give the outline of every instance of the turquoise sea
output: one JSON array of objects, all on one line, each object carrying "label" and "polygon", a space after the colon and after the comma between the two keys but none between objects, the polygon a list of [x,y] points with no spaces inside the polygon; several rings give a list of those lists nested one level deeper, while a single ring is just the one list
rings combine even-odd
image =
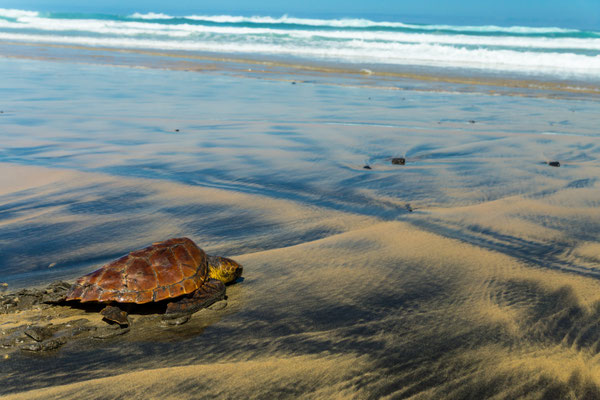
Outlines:
[{"label": "turquoise sea", "polygon": [[505,75],[510,74],[553,79],[573,79],[597,81],[600,76],[600,30],[579,29],[547,26],[517,26],[432,24],[397,21],[397,17],[373,19],[365,18],[300,18],[289,15],[219,15],[198,13],[181,15],[158,12],[122,14],[107,13],[56,12],[12,9],[0,9],[0,41],[107,47],[118,49],[147,49],[241,55],[257,57],[291,57],[301,60],[353,63],[359,65],[385,65],[389,67],[423,67]]}]

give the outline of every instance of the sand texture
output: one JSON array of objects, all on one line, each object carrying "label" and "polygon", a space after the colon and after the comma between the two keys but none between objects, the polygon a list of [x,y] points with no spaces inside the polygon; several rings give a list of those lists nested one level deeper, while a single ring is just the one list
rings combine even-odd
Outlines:
[{"label": "sand texture", "polygon": [[[12,60],[0,70],[8,79],[7,104],[0,120],[0,275],[10,291],[75,278],[127,252],[170,237],[189,236],[210,254],[232,257],[244,266],[244,280],[228,287],[226,308],[199,311],[185,325],[164,327],[150,317],[133,313],[130,332],[107,340],[74,340],[43,354],[0,348],[0,396],[9,399],[221,398],[546,399],[600,398],[600,180],[600,115],[596,99],[579,100],[458,92],[409,90],[264,80],[198,73]],[[83,318],[95,326],[103,326],[97,310],[67,307],[0,314],[0,334],[27,324],[56,325]],[[34,77],[44,73],[46,85],[41,96]],[[392,165],[391,157],[406,157],[406,165]],[[561,167],[547,165],[557,159]]]}]

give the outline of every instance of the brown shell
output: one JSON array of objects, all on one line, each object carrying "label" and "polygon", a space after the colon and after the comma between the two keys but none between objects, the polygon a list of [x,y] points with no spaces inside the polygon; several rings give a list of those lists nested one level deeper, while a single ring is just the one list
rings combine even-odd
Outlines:
[{"label": "brown shell", "polygon": [[107,302],[136,303],[141,304],[176,297],[193,292],[204,284],[208,277],[208,265],[206,253],[191,240],[187,238],[174,238],[165,241],[156,243],[146,248],[134,251],[123,257],[118,259],[87,275],[80,277],[67,293],[66,300],[71,300]]}]

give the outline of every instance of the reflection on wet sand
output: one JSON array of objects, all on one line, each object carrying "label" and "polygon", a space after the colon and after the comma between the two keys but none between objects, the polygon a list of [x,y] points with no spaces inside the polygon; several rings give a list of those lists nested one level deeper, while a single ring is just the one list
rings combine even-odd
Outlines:
[{"label": "reflection on wet sand", "polygon": [[[598,353],[600,349],[599,216],[600,183],[597,102],[441,93],[398,93],[375,89],[284,84],[169,71],[125,70],[118,77],[105,67],[74,66],[82,75],[63,83],[60,64],[42,68],[36,63],[23,65],[35,73],[50,67],[46,98],[34,98],[35,90],[10,70],[14,110],[2,117],[0,161],[0,272],[11,289],[76,276],[131,250],[168,237],[189,236],[210,253],[232,256],[244,266],[244,282],[228,288],[228,307],[213,314],[200,313],[182,327],[149,326],[106,341],[67,344],[57,352],[40,356],[16,352],[3,360],[0,393],[8,398],[156,397],[446,398],[600,398]],[[0,329],[18,325],[25,316],[1,314]],[[76,86],[91,77],[103,83],[86,92]],[[392,157],[405,157],[406,165],[392,165]],[[560,168],[549,167],[547,161],[560,160]],[[75,100],[80,106],[66,112]],[[149,92],[154,101],[143,102]]]}]

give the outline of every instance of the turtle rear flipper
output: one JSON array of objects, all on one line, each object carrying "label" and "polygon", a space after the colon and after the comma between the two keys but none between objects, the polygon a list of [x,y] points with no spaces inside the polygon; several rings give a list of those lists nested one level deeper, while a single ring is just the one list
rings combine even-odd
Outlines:
[{"label": "turtle rear flipper", "polygon": [[214,279],[209,279],[189,297],[184,297],[180,299],[172,301],[168,304],[165,314],[162,318],[169,319],[174,319],[185,315],[189,315],[209,306],[218,301],[224,299],[225,295],[225,286],[221,281]]}]

